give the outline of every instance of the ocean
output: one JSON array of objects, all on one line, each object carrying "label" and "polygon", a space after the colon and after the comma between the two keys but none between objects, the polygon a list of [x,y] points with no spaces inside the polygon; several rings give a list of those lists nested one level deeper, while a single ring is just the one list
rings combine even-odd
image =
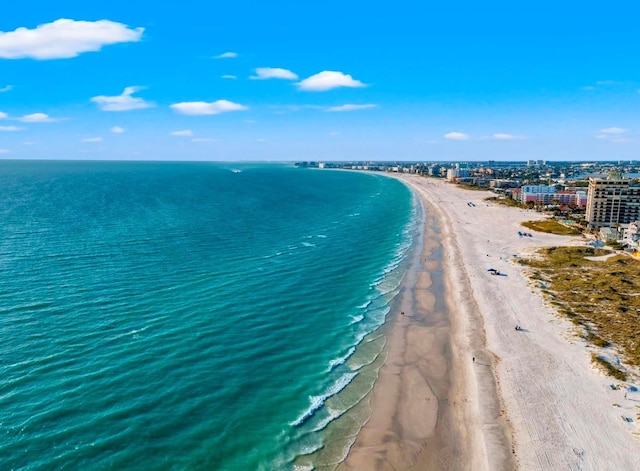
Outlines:
[{"label": "ocean", "polygon": [[35,161],[0,161],[0,461],[3,469],[106,469],[275,470],[332,469],[345,456],[357,432],[369,416],[368,400],[385,352],[385,320],[398,292],[422,212],[410,190],[393,178],[359,172],[304,169],[285,164]]}]

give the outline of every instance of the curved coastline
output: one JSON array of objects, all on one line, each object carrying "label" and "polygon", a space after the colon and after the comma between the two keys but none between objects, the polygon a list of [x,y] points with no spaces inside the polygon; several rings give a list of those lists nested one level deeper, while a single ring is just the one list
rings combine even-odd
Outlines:
[{"label": "curved coastline", "polygon": [[[482,319],[472,296],[464,296],[469,292],[463,265],[454,262],[460,255],[450,219],[438,207],[432,195],[410,178],[398,176],[418,197],[425,211],[424,228],[403,283],[398,306],[388,320],[387,358],[380,370],[371,395],[371,415],[358,434],[347,456],[337,469],[344,470],[418,469],[422,470],[451,469],[515,469],[515,463],[511,450],[511,430],[503,414],[495,371],[496,358],[487,351]],[[477,363],[470,360],[477,356]]]},{"label": "curved coastline", "polygon": [[[591,364],[591,347],[578,335],[570,321],[559,315],[527,277],[523,266],[515,262],[519,256],[546,246],[585,245],[581,238],[536,233],[534,237],[517,237],[522,221],[544,219],[540,214],[484,202],[486,193],[467,191],[436,180],[413,175],[390,175],[403,181],[419,195],[440,230],[435,240],[442,244],[444,251],[442,262],[451,327],[444,337],[450,343],[444,358],[420,356],[427,349],[435,349],[435,335],[426,331],[420,332],[421,342],[413,343],[410,333],[426,325],[406,316],[397,316],[389,337],[389,359],[382,368],[372,394],[372,417],[359,435],[342,469],[460,469],[465,470],[640,469],[639,425],[637,420],[625,420],[637,414],[637,401],[624,395],[624,388],[612,388],[612,379]],[[403,415],[403,400],[417,396],[429,403],[425,390],[414,386],[416,378],[401,373],[417,366],[433,371],[435,365],[448,368],[442,373],[448,377],[447,403],[440,400],[438,409],[417,408],[409,421]],[[438,291],[433,285],[424,293],[419,281],[415,286],[415,309],[420,314],[421,300]],[[425,266],[431,273],[427,218],[424,251]],[[432,425],[432,435],[411,435]],[[499,269],[503,276],[488,276],[488,267]],[[413,290],[409,276],[402,296]]]}]

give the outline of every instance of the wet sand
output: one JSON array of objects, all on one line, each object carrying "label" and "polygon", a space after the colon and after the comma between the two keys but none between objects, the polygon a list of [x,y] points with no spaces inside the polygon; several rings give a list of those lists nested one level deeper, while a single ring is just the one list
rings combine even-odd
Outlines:
[{"label": "wet sand", "polygon": [[[347,470],[365,470],[514,469],[510,443],[510,433],[501,415],[493,368],[494,359],[483,348],[485,341],[481,321],[472,301],[459,295],[464,285],[464,275],[453,269],[449,260],[458,256],[447,222],[441,213],[424,194],[417,192],[426,211],[424,231],[403,284],[399,309],[388,321],[392,323],[388,337],[388,356],[374,387],[371,403],[372,411],[370,419],[360,432],[347,458],[338,469]],[[474,375],[479,368],[482,372],[479,379]],[[491,454],[487,450],[487,441],[491,444]]]},{"label": "wet sand", "polygon": [[[624,394],[628,383],[615,390],[609,386],[616,381],[591,365],[591,352],[595,350],[581,339],[571,322],[559,315],[529,280],[517,259],[544,246],[584,245],[582,238],[536,233],[529,237],[518,236],[523,221],[545,218],[537,213],[485,202],[488,192],[465,190],[439,180],[410,175],[393,175],[408,184],[421,198],[426,209],[425,234],[403,286],[400,312],[389,317],[388,360],[382,367],[372,395],[370,420],[362,429],[340,470],[538,470],[561,469],[602,470],[640,469],[640,437],[639,401]],[[504,276],[490,276],[489,267],[499,270]],[[521,331],[514,330],[515,324],[524,327]]]}]

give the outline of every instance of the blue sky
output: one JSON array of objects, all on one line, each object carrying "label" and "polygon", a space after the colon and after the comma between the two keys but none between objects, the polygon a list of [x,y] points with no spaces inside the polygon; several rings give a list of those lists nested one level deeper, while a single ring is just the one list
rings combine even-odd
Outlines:
[{"label": "blue sky", "polygon": [[623,1],[611,6],[593,2],[568,2],[563,6],[545,0],[524,5],[511,2],[458,2],[449,6],[431,2],[405,1],[382,3],[356,1],[294,2],[210,2],[189,0],[152,6],[130,2],[37,1],[24,6],[3,6],[0,27],[0,158],[195,160],[598,160],[639,159],[640,144],[640,84],[637,21],[640,5]]}]

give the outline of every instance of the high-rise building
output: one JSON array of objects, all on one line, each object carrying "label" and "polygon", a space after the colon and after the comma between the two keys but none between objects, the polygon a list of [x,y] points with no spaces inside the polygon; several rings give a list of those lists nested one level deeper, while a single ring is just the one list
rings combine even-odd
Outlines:
[{"label": "high-rise building", "polygon": [[585,219],[591,228],[607,227],[613,227],[617,225],[625,226],[634,221],[640,219],[640,187],[630,186],[630,180],[611,175],[608,179],[596,178],[590,178]]}]

